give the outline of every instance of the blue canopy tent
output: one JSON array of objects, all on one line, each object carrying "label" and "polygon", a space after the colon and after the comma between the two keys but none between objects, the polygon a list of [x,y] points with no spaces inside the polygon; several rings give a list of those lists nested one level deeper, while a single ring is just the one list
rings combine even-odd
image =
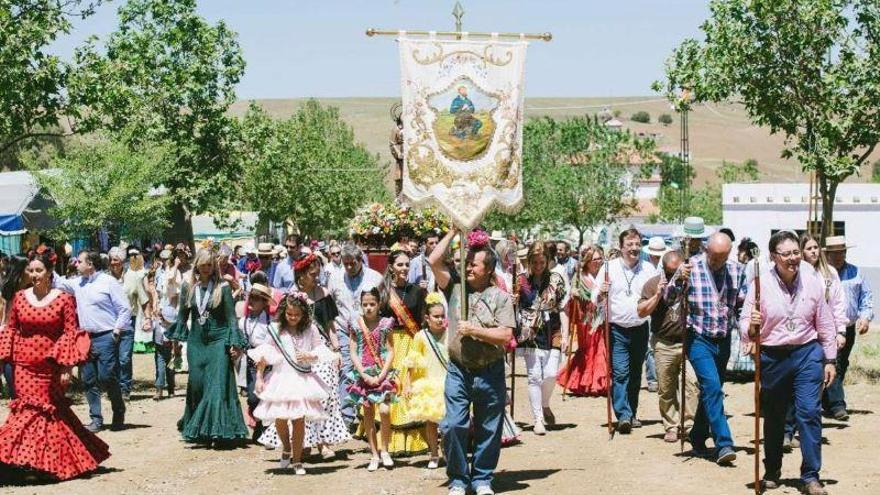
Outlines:
[{"label": "blue canopy tent", "polygon": [[53,204],[51,200],[42,195],[35,179],[29,172],[21,171],[0,173],[0,251],[7,254],[16,254],[22,252],[22,238],[28,232],[38,232],[54,225],[54,220],[48,216],[47,211]]}]

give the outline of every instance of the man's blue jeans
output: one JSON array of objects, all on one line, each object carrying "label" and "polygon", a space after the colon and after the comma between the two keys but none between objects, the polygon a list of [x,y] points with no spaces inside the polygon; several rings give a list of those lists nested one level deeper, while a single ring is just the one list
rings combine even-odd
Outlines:
[{"label": "man's blue jeans", "polygon": [[118,344],[118,379],[120,388],[123,394],[130,394],[132,389],[133,369],[133,363],[134,331],[131,329],[126,329],[121,332]]},{"label": "man's blue jeans", "polygon": [[[449,487],[471,488],[476,491],[481,486],[491,486],[500,455],[504,409],[506,401],[505,371],[503,358],[478,371],[472,372],[450,360],[445,386],[446,415],[440,426],[447,465],[447,475],[450,481]],[[468,451],[471,420],[470,413],[473,404],[474,449],[471,467],[468,463]]]},{"label": "man's blue jeans", "polygon": [[338,390],[338,394],[341,414],[346,424],[351,426],[357,419],[355,407],[350,400],[347,388],[350,384],[349,375],[353,367],[350,355],[349,342],[349,336],[346,329],[339,329],[337,332],[338,341],[340,346],[341,362]]},{"label": "man's blue jeans", "polygon": [[843,384],[848,368],[850,355],[855,342],[856,334],[854,325],[846,326],[846,342],[843,348],[838,351],[837,358],[836,376],[833,382],[825,389],[822,400],[824,410],[830,414],[834,414],[838,411],[846,411],[847,406],[845,398],[845,393]]},{"label": "man's blue jeans", "polygon": [[800,446],[802,455],[801,478],[803,482],[818,480],[821,466],[821,439],[822,433],[820,400],[824,376],[823,363],[824,356],[821,346],[815,341],[790,350],[764,348],[761,355],[762,364],[761,397],[764,416],[765,457],[764,462],[766,473],[771,475],[781,470],[783,457],[783,441],[787,410],[792,410],[800,435]]},{"label": "man's blue jeans", "polygon": [[6,390],[7,396],[11,399],[15,399],[14,382],[14,374],[13,367],[12,363],[7,362],[2,364],[3,370],[3,375],[6,381]]},{"label": "man's blue jeans", "polygon": [[612,366],[613,381],[612,386],[613,407],[618,421],[631,420],[637,416],[643,364],[645,359],[648,343],[648,323],[636,327],[626,328],[611,324]]},{"label": "man's blue jeans", "polygon": [[101,387],[106,390],[114,415],[125,414],[125,405],[123,401],[119,384],[117,367],[118,359],[117,344],[114,340],[112,331],[97,335],[91,335],[91,346],[88,361],[80,365],[81,377],[85,387],[85,393],[89,406],[89,411],[92,422],[103,426],[103,418],[101,410]]},{"label": "man's blue jeans", "polygon": [[171,345],[167,345],[156,344],[154,353],[155,375],[155,386],[157,390],[167,390],[169,395],[174,393],[175,387],[175,381],[176,371],[171,367],[172,353],[172,349]]},{"label": "man's blue jeans", "polygon": [[703,448],[711,433],[716,449],[734,446],[730,429],[724,411],[723,401],[724,395],[722,389],[726,367],[730,354],[730,334],[717,339],[690,332],[688,337],[687,354],[698,380],[700,391],[699,405],[694,420],[694,424],[690,435],[692,445]]}]

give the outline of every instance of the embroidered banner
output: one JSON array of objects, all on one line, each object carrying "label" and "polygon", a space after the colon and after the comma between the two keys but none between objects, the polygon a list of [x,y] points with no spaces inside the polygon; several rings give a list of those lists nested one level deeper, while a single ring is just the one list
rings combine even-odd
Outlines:
[{"label": "embroidered banner", "polygon": [[527,42],[517,42],[423,39],[410,39],[403,35],[399,38],[402,88],[404,155],[403,196],[416,205],[433,204],[445,212],[459,228],[473,229],[493,207],[512,213],[522,205],[522,138],[524,67]]}]

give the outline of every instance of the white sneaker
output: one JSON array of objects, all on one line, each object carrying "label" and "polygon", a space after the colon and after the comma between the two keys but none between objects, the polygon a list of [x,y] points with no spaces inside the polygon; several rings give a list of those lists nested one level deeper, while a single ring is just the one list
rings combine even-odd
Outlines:
[{"label": "white sneaker", "polygon": [[427,466],[427,469],[437,469],[439,466],[439,457],[431,457]]},{"label": "white sneaker", "polygon": [[369,472],[373,472],[377,470],[380,462],[380,458],[372,457],[367,468],[368,473]]},{"label": "white sneaker", "polygon": [[302,463],[295,463],[297,464],[293,464],[293,470],[296,475],[305,475],[306,471]]},{"label": "white sneaker", "polygon": [[466,491],[465,488],[458,486],[454,486],[449,489],[448,494],[449,495],[466,495]]},{"label": "white sneaker", "polygon": [[490,485],[480,485],[480,486],[476,488],[476,495],[495,495],[495,493],[492,489]]},{"label": "white sneaker", "polygon": [[546,434],[546,429],[544,423],[539,420],[535,422],[533,432],[536,435],[542,436]]},{"label": "white sneaker", "polygon": [[382,463],[385,468],[391,468],[395,465],[394,464],[393,460],[388,452],[384,451],[383,450],[380,454]]}]

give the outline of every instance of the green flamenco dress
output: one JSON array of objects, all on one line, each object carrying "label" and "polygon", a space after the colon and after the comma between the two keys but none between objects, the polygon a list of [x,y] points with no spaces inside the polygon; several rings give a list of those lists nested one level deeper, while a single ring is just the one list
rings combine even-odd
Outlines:
[{"label": "green flamenco dress", "polygon": [[[238,329],[232,295],[229,286],[224,284],[221,288],[222,296],[220,304],[208,309],[204,323],[200,323],[197,309],[192,301],[188,304],[181,300],[178,318],[175,323],[166,333],[166,338],[187,342],[187,356],[189,370],[185,408],[183,416],[178,423],[178,428],[185,442],[196,443],[209,443],[219,441],[231,441],[248,438],[248,431],[245,424],[238,395],[234,372],[229,353],[229,348],[247,349],[247,341]],[[201,298],[211,298],[205,287],[199,287]],[[180,294],[186,294],[190,291],[185,284]],[[187,329],[187,320],[191,325]]]}]

